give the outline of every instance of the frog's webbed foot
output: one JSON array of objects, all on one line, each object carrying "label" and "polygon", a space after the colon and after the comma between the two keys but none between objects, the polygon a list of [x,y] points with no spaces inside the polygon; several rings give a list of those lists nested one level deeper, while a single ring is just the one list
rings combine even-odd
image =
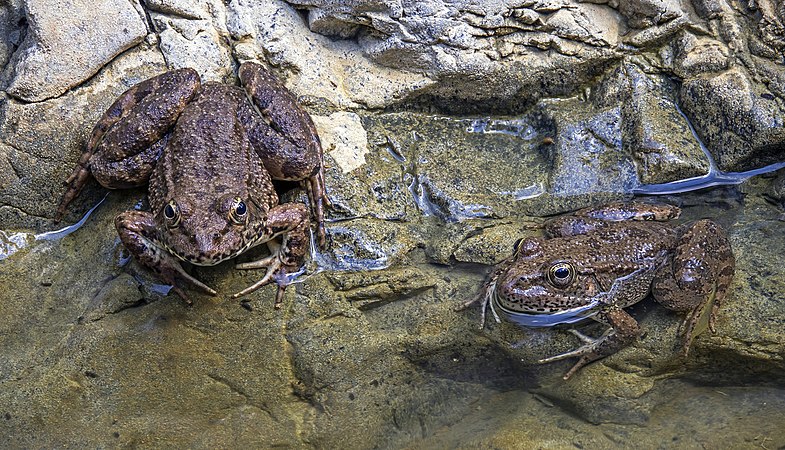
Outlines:
[{"label": "frog's webbed foot", "polygon": [[[270,238],[266,243],[270,251],[270,256],[252,262],[239,264],[235,267],[242,270],[266,268],[264,277],[249,287],[233,295],[233,299],[253,292],[274,280],[278,286],[275,303],[275,308],[280,308],[286,287],[291,281],[292,276],[298,271],[308,250],[309,242],[309,227],[308,212],[305,205],[290,203],[276,206],[269,211],[264,234]],[[282,234],[281,243],[272,238]]]},{"label": "frog's webbed foot", "polygon": [[617,308],[612,308],[601,312],[596,316],[597,320],[611,326],[601,336],[595,339],[585,335],[571,328],[570,332],[579,338],[584,344],[574,350],[537,361],[541,363],[547,363],[573,357],[581,357],[563,377],[566,381],[581,368],[594,361],[613,354],[628,345],[638,337],[640,329],[635,319],[621,309]]},{"label": "frog's webbed foot", "polygon": [[177,279],[182,280],[195,287],[207,294],[213,296],[217,295],[216,291],[195,278],[183,270],[181,265],[172,259],[173,264],[163,267],[158,276],[166,283],[171,285],[174,292],[189,306],[193,304],[192,300],[188,296],[183,289],[178,286]]},{"label": "frog's webbed foot", "polygon": [[487,310],[489,307],[497,324],[498,323],[502,323],[493,305],[492,299],[495,292],[496,278],[497,278],[495,274],[484,286],[479,293],[472,298],[462,303],[453,310],[458,311],[463,311],[476,303],[480,304],[481,309],[480,330],[484,329],[486,320]]},{"label": "frog's webbed foot", "polygon": [[458,306],[455,310],[460,311],[465,309],[476,303],[480,303],[481,312],[480,325],[480,329],[484,329],[487,315],[487,310],[490,309],[496,323],[501,323],[501,319],[495,309],[494,304],[494,298],[497,294],[496,289],[497,282],[500,276],[509,265],[511,258],[507,258],[495,266],[486,279],[482,288],[477,295]]},{"label": "frog's webbed foot", "polygon": [[237,298],[251,293],[268,284],[272,281],[276,281],[278,285],[275,302],[275,309],[280,308],[283,301],[285,290],[288,284],[286,278],[291,266],[284,264],[279,257],[281,245],[273,241],[267,243],[272,255],[256,261],[236,265],[236,269],[247,270],[265,268],[267,269],[264,277],[252,285],[239,292],[232,295],[232,298]]},{"label": "frog's webbed foot", "polygon": [[562,360],[573,357],[581,357],[563,377],[563,379],[567,380],[580,369],[592,362],[605,356],[598,353],[597,349],[602,346],[602,342],[615,331],[609,328],[603,335],[596,339],[587,336],[574,329],[568,330],[585,344],[574,350],[550,357],[538,360],[538,363],[543,364]]}]

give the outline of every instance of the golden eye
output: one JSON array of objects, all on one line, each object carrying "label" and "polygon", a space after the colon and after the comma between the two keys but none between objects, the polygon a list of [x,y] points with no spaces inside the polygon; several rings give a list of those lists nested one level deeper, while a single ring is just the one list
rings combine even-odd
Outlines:
[{"label": "golden eye", "polygon": [[245,203],[238,197],[233,199],[230,209],[229,217],[232,222],[238,225],[244,224],[246,219],[247,213],[247,207]]},{"label": "golden eye", "polygon": [[177,204],[174,200],[170,200],[168,204],[164,208],[163,213],[166,220],[166,225],[171,228],[177,227],[179,224],[181,216],[180,214],[180,210]]},{"label": "golden eye", "polygon": [[556,287],[565,287],[570,285],[575,280],[575,270],[571,263],[564,262],[557,262],[550,267],[547,273],[549,282]]}]

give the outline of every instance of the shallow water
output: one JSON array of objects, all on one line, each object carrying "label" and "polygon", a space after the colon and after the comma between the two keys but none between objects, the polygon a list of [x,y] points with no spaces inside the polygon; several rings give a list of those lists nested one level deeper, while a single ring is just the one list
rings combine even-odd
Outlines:
[{"label": "shallow water", "polygon": [[[679,317],[648,299],[629,309],[646,332],[635,344],[580,371],[566,383],[561,377],[573,361],[539,365],[536,360],[576,347],[575,337],[558,328],[525,329],[506,321],[479,329],[479,307],[456,311],[456,307],[478,293],[492,261],[508,255],[516,238],[537,234],[542,218],[510,213],[521,205],[536,211],[554,195],[544,190],[542,139],[521,121],[481,123],[476,120],[397,116],[379,121],[385,130],[416,129],[397,150],[369,125],[371,142],[381,143],[351,180],[334,169],[327,176],[336,205],[327,227],[333,242],[325,252],[315,252],[304,274],[288,289],[284,309],[274,310],[272,286],[234,302],[228,296],[259,279],[258,271],[235,271],[231,262],[210,268],[192,267],[195,276],[222,293],[216,299],[194,293],[195,306],[188,308],[122,250],[112,224],[114,214],[140,206],[144,191],[113,192],[69,234],[5,230],[6,258],[0,262],[0,283],[11,288],[0,293],[0,338],[0,435],[9,436],[9,447],[156,447],[479,448],[663,448],[777,448],[785,446],[785,271],[781,263],[785,248],[782,206],[768,201],[775,178],[760,175],[731,186],[649,197],[684,207],[680,223],[706,217],[716,220],[729,232],[738,263],[732,293],[721,310],[717,334],[702,333],[687,359],[677,357]],[[452,176],[483,176],[484,164],[501,165],[508,159],[526,161],[488,183],[433,190]],[[446,164],[436,158],[453,146],[448,135],[470,147],[481,145],[486,160],[473,165],[448,155]],[[580,330],[590,334],[603,332],[600,324],[586,324]],[[572,203],[569,199],[549,207],[559,211]],[[354,192],[371,192],[370,199],[352,197]],[[533,173],[518,173],[531,165]]]}]

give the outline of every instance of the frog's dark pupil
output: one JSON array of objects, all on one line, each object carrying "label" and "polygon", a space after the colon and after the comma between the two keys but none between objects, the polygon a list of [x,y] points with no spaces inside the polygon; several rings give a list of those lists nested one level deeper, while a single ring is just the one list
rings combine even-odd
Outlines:
[{"label": "frog's dark pupil", "polygon": [[247,210],[246,206],[244,202],[240,201],[236,206],[236,214],[240,216],[245,215]]},{"label": "frog's dark pupil", "polygon": [[561,268],[557,268],[554,273],[555,277],[559,279],[564,279],[569,277],[569,269],[562,267]]},{"label": "frog's dark pupil", "polygon": [[175,213],[174,209],[171,204],[167,204],[165,207],[164,212],[166,218],[169,219],[174,219],[175,215]]}]

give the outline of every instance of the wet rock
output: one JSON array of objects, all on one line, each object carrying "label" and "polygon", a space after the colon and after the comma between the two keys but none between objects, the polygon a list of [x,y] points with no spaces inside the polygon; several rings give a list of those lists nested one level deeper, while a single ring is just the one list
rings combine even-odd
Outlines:
[{"label": "wet rock", "polygon": [[550,111],[558,128],[555,143],[549,150],[553,164],[550,177],[550,190],[554,195],[564,197],[579,195],[583,193],[612,193],[622,195],[638,184],[637,175],[633,161],[623,150],[621,130],[621,109],[617,107],[604,111],[596,111],[586,108],[586,103],[578,99],[571,99],[552,108],[545,104],[546,110]]},{"label": "wet rock", "polygon": [[368,138],[360,117],[356,113],[337,112],[327,116],[313,116],[323,148],[327,148],[326,152],[338,166],[343,173],[348,173],[366,164],[365,156],[369,151]]},{"label": "wet rock", "polygon": [[345,298],[362,310],[378,307],[388,302],[404,299],[424,290],[433,288],[435,284],[425,273],[415,268],[404,268],[380,271],[364,272],[335,273],[327,276],[337,291],[343,294]]},{"label": "wet rock", "polygon": [[[455,119],[414,114],[401,113],[380,116],[371,128],[372,138],[378,141],[389,137],[389,149],[398,155],[404,174],[404,181],[408,186],[420,213],[448,223],[472,218],[499,217],[522,214],[537,206],[529,205],[543,192],[544,172],[540,169],[545,162],[537,149],[539,132],[524,119],[493,122],[483,119]],[[464,156],[470,152],[479,156],[467,160]]]},{"label": "wet rock", "polygon": [[231,3],[226,7],[227,27],[231,37],[238,42],[234,49],[235,56],[240,60],[253,59],[264,59],[287,75],[281,77],[296,94],[322,98],[335,107],[353,107],[380,108],[401,100],[413,90],[424,88],[433,83],[427,77],[411,71],[407,68],[395,69],[377,66],[362,56],[361,50],[355,43],[338,41],[310,33],[301,16],[289,5],[283,1],[276,0],[267,2],[240,1]]},{"label": "wet rock", "polygon": [[[463,6],[429,2],[402,4],[391,2],[356,2],[349,6],[338,1],[295,1],[309,9],[309,20],[318,31],[341,36],[356,36],[356,41],[367,55],[381,65],[408,70],[415,69],[424,71],[439,82],[435,89],[439,94],[457,98],[487,99],[496,98],[508,100],[527,87],[536,85],[554,92],[561,91],[575,79],[561,75],[577,74],[580,79],[616,53],[613,49],[618,42],[618,23],[611,9],[594,5],[555,2],[550,4],[521,6],[516,2],[499,2],[482,6],[467,4]],[[585,65],[567,57],[580,51],[586,53],[594,62]],[[470,76],[478,81],[470,85],[462,81]]]},{"label": "wet rock", "polygon": [[[542,366],[539,359],[576,348],[578,339],[561,329],[523,329],[505,320],[497,324],[489,311],[486,328],[479,330],[479,308],[454,309],[477,295],[491,266],[509,255],[516,239],[540,233],[541,217],[629,195],[631,187],[705,174],[708,163],[679,108],[683,107],[724,169],[755,167],[782,156],[778,127],[785,87],[781,54],[783,8],[771,0],[738,5],[723,1],[416,2],[300,0],[293,2],[147,0],[129,24],[153,27],[144,42],[116,56],[90,50],[91,77],[77,57],[60,71],[76,80],[73,89],[56,98],[28,105],[15,94],[0,96],[0,245],[7,256],[0,264],[0,284],[15,286],[1,292],[0,434],[14,447],[144,445],[222,447],[401,447],[630,446],[782,446],[782,390],[761,386],[783,378],[782,313],[775,302],[782,292],[780,208],[762,201],[762,195],[781,196],[769,180],[751,180],[739,190],[670,199],[684,204],[687,217],[716,217],[729,228],[739,263],[732,293],[721,309],[717,333],[698,336],[687,359],[678,357],[680,316],[648,300],[629,308],[645,332],[634,345],[586,367],[566,383],[560,379],[574,359]],[[45,231],[65,179],[98,115],[127,87],[170,68],[195,65],[205,78],[233,83],[237,63],[256,59],[275,71],[314,116],[326,153],[329,244],[313,254],[304,274],[286,291],[282,310],[273,309],[275,286],[267,286],[237,302],[227,297],[261,278],[263,271],[236,271],[232,261],[217,266],[186,268],[220,293],[217,298],[194,293],[194,307],[186,307],[148,270],[123,256],[111,219],[119,212],[143,204],[144,189],[112,193],[82,229],[60,240],[42,242],[20,227]],[[37,29],[63,15],[63,8],[34,9],[39,15],[25,19],[22,3],[0,6],[0,62],[11,56],[6,79],[25,70],[24,46],[67,33],[82,16],[64,19],[46,33]],[[73,222],[106,191],[90,184],[65,219]],[[68,89],[50,80],[28,92],[48,98]],[[106,32],[108,44],[135,45],[116,27]],[[302,192],[295,189],[281,198],[303,202]],[[592,324],[580,330],[598,336],[604,325]],[[267,254],[261,245],[239,260]],[[78,40],[57,56],[80,50]],[[715,427],[734,416],[734,427]],[[117,17],[136,9],[125,4]]]},{"label": "wet rock", "polygon": [[785,110],[780,102],[763,94],[760,87],[754,85],[742,69],[735,68],[721,74],[687,80],[683,84],[680,91],[680,98],[686,114],[691,118],[699,134],[714,154],[720,169],[726,171],[743,171],[780,161],[785,157]]},{"label": "wet rock", "polygon": [[651,411],[657,405],[648,394],[655,386],[655,380],[650,378],[644,379],[634,374],[620,373],[606,367],[600,367],[583,375],[580,383],[563,382],[534,391],[566,409],[573,411],[592,424],[610,422],[620,424],[644,424],[650,419]]},{"label": "wet rock", "polygon": [[410,225],[380,220],[350,220],[331,224],[327,227],[330,240],[328,253],[320,255],[319,263],[326,268],[334,270],[375,270],[388,267],[401,261],[409,251],[417,245],[417,233],[412,233],[413,229]]},{"label": "wet rock", "polygon": [[235,74],[236,65],[231,56],[231,49],[226,22],[226,12],[222,3],[209,0],[197,2],[162,1],[145,1],[146,6],[151,10],[150,17],[158,37],[159,47],[165,58],[169,69],[188,67],[196,69],[204,81],[230,82],[236,79]]},{"label": "wet rock", "polygon": [[764,195],[769,199],[773,201],[777,204],[785,206],[785,170],[781,170],[777,172],[776,178],[772,181],[770,189]]},{"label": "wet rock", "polygon": [[[608,124],[611,128],[601,134],[609,145],[619,146],[629,157],[620,156],[626,166],[631,155],[638,179],[621,182],[617,189],[629,189],[630,184],[662,183],[707,174],[710,163],[685,118],[681,113],[672,93],[675,87],[666,77],[648,74],[637,64],[626,61],[608,73],[592,91],[589,98],[591,108],[609,117]],[[579,108],[585,103],[579,99],[573,99]],[[591,153],[587,152],[580,159],[592,158]],[[598,133],[593,129],[585,131],[591,134]],[[569,119],[573,115],[568,112],[565,116]],[[610,167],[607,163],[599,167]]]},{"label": "wet rock", "polygon": [[24,41],[16,51],[10,64],[15,68],[6,92],[25,101],[39,101],[57,96],[85,81],[120,53],[142,41],[147,32],[143,16],[137,3],[117,0],[102,0],[90,3],[89,7],[77,8],[75,4],[67,6],[48,0],[25,0],[25,9],[28,26]]},{"label": "wet rock", "polygon": [[465,238],[458,243],[452,254],[456,261],[465,262],[470,262],[488,265],[495,265],[513,254],[514,243],[520,239],[539,234],[538,225],[530,223],[520,224],[522,223],[498,224],[484,224],[486,225],[477,230],[467,234]]},{"label": "wet rock", "polygon": [[730,51],[725,44],[718,40],[705,38],[700,38],[688,33],[684,33],[681,38],[673,41],[672,45],[675,55],[672,62],[674,71],[680,78],[688,78],[709,72],[720,72],[728,69],[730,57],[729,56]]},{"label": "wet rock", "polygon": [[[15,0],[7,2],[0,6],[0,67],[6,68],[2,72],[11,68],[7,65],[13,53],[21,44],[24,38],[26,21],[24,17],[24,8],[21,0]],[[0,73],[3,78],[9,76],[4,73]]]}]

